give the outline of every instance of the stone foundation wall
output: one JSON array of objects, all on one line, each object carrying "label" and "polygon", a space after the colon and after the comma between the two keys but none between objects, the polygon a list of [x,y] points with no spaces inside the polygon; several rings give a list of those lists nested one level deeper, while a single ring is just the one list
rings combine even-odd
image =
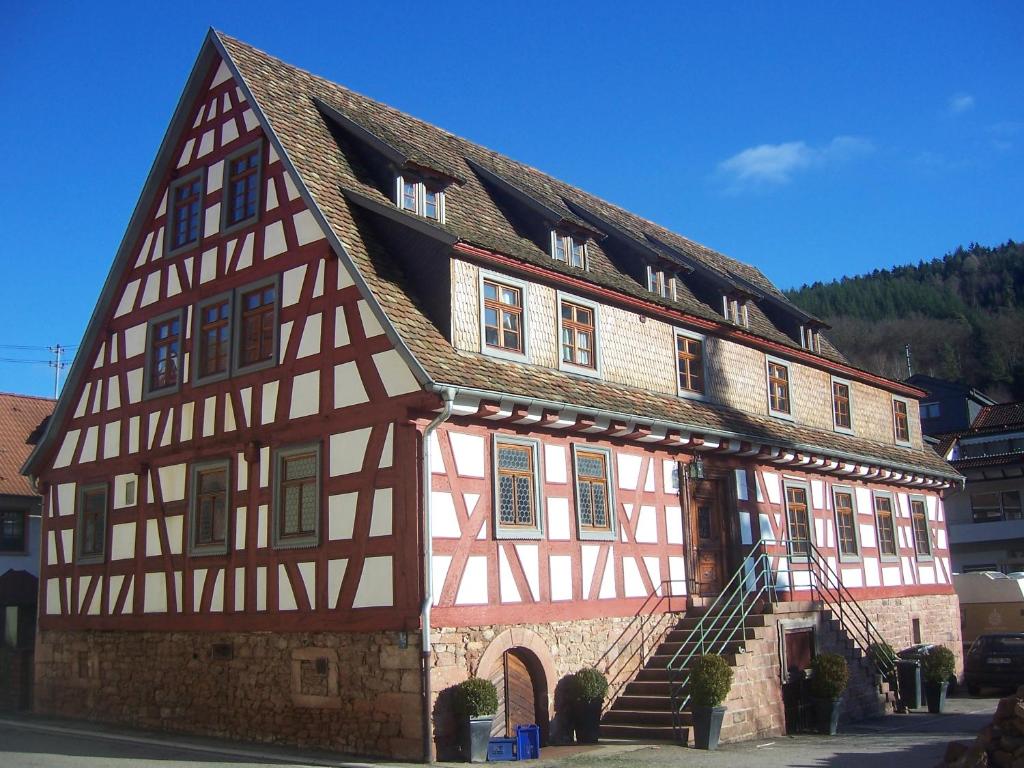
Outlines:
[{"label": "stone foundation wall", "polygon": [[481,660],[491,667],[505,647],[525,648],[536,656],[551,678],[545,681],[550,694],[549,705],[550,722],[546,725],[548,743],[563,743],[571,739],[569,716],[564,699],[564,688],[567,677],[584,667],[595,666],[607,674],[610,684],[609,705],[621,688],[633,678],[670,628],[674,627],[681,614],[667,613],[641,617],[614,617],[538,624],[500,625],[435,629],[433,635],[432,684],[435,746],[439,760],[455,757],[453,749],[458,737],[458,727],[446,703],[446,690],[471,676],[488,676],[492,670],[481,668]]},{"label": "stone foundation wall", "polygon": [[[781,603],[776,612],[767,615],[767,626],[758,630],[758,637],[746,643],[746,653],[737,656],[733,685],[725,704],[728,708],[722,732],[722,741],[727,742],[781,735],[787,730],[782,695],[782,675],[780,653],[780,623],[809,623],[814,625],[818,652],[845,653],[846,637],[807,604],[791,604]],[[886,640],[898,651],[913,644],[913,618],[920,621],[921,642],[940,643],[950,648],[957,657],[957,673],[961,675],[963,662],[960,635],[959,605],[955,595],[930,595],[886,598],[860,601],[861,607]],[[849,687],[844,697],[844,720],[858,720],[883,714],[887,703],[875,676],[866,662],[851,662]]]},{"label": "stone foundation wall", "polygon": [[422,755],[420,654],[417,635],[410,634],[408,649],[399,648],[397,633],[204,633],[192,632],[42,631],[37,639],[35,711],[45,714],[119,723],[141,728],[192,733],[234,739],[324,748],[357,754],[419,759]]}]

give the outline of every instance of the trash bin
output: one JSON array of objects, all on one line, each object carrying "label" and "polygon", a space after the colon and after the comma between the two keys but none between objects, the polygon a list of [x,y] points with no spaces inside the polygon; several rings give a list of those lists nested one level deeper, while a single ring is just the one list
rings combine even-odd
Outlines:
[{"label": "trash bin", "polygon": [[516,725],[517,751],[517,760],[523,760],[538,759],[540,756],[540,727],[534,724],[528,725]]},{"label": "trash bin", "polygon": [[919,660],[901,659],[896,661],[900,704],[910,710],[922,707],[922,693],[921,666]]}]

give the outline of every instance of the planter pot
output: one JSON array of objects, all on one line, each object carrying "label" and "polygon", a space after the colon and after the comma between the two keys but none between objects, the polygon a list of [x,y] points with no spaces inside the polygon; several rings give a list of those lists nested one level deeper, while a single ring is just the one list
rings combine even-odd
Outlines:
[{"label": "planter pot", "polygon": [[944,711],[946,701],[948,686],[948,682],[925,682],[925,693],[927,701],[928,711],[934,714],[938,714]]},{"label": "planter pot", "polygon": [[487,762],[488,756],[488,746],[493,720],[493,716],[466,718],[463,724],[463,736],[462,755],[468,762],[479,763]]},{"label": "planter pot", "polygon": [[837,731],[839,716],[841,708],[841,699],[814,699],[814,706],[817,732],[828,735],[835,735]]},{"label": "planter pot", "polygon": [[595,701],[574,701],[573,706],[573,714],[575,734],[577,743],[593,744],[598,742],[603,704],[601,700]]},{"label": "planter pot", "polygon": [[718,746],[720,733],[726,709],[724,706],[693,706],[692,711],[692,723],[694,738],[694,745],[697,749],[716,750]]}]

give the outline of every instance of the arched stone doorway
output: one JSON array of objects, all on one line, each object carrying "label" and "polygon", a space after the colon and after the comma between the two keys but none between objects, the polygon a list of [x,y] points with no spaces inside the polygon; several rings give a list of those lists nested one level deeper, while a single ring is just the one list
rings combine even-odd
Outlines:
[{"label": "arched stone doorway", "polygon": [[495,717],[492,736],[514,735],[516,724],[536,724],[540,727],[542,743],[547,743],[550,720],[550,703],[553,698],[552,686],[555,680],[553,659],[540,637],[526,629],[505,630],[491,642],[481,658],[476,675],[490,679],[498,691],[499,709]]}]

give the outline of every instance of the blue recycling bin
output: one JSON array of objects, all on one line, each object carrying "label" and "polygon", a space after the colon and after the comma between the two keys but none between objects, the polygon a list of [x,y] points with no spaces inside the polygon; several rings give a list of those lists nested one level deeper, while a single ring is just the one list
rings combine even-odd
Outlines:
[{"label": "blue recycling bin", "polygon": [[534,724],[529,725],[517,725],[516,730],[517,752],[517,760],[523,760],[538,759],[540,756],[540,727]]}]

